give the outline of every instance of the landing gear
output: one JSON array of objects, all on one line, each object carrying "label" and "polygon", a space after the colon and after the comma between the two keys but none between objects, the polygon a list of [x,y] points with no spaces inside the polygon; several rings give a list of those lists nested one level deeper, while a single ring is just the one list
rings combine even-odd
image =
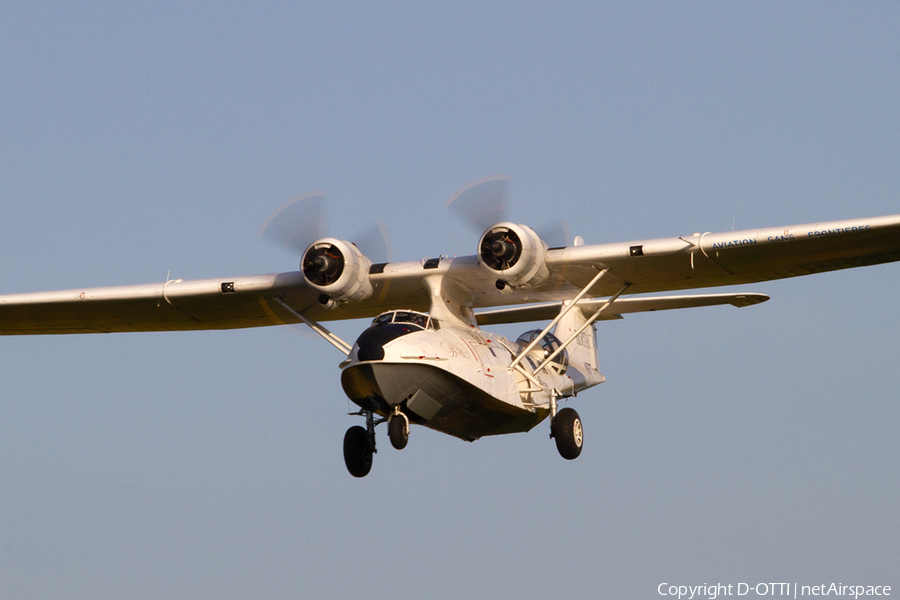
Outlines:
[{"label": "landing gear", "polygon": [[343,451],[345,463],[348,470],[352,475],[359,478],[364,477],[369,473],[371,468],[374,449],[369,441],[369,435],[365,427],[357,426],[353,426],[345,433],[343,444]]},{"label": "landing gear", "polygon": [[366,417],[366,427],[356,426],[349,428],[344,436],[343,451],[346,466],[351,475],[359,478],[364,477],[370,472],[372,464],[373,454],[377,452],[375,445],[375,426],[384,422],[388,421],[388,435],[393,447],[400,450],[407,446],[409,434],[409,419],[399,406],[394,406],[394,411],[387,417],[376,419],[373,412],[365,409],[353,414]]},{"label": "landing gear", "polygon": [[366,417],[366,427],[356,426],[349,428],[345,435],[343,446],[344,459],[348,470],[353,476],[361,478],[366,476],[371,469],[373,455],[376,451],[375,444],[375,435],[374,428],[376,424],[373,413],[363,409],[358,414]]},{"label": "landing gear", "polygon": [[409,418],[400,410],[398,406],[394,413],[390,417],[388,424],[388,432],[389,438],[393,447],[398,450],[404,449],[408,443],[409,431]]},{"label": "landing gear", "polygon": [[555,440],[557,448],[561,456],[565,459],[572,460],[578,457],[582,451],[583,443],[583,430],[581,421],[579,415],[574,409],[566,407],[558,411],[551,423],[551,435]]}]

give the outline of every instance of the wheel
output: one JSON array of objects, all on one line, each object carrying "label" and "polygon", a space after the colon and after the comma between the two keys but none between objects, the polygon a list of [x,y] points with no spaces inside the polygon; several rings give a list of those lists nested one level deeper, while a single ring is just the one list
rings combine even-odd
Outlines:
[{"label": "wheel", "polygon": [[573,409],[567,407],[559,410],[555,418],[551,424],[551,433],[556,442],[557,448],[560,454],[564,459],[571,460],[576,458],[580,455],[583,445],[583,430],[581,421],[577,412]]},{"label": "wheel", "polygon": [[408,442],[409,431],[407,418],[401,414],[394,414],[388,422],[388,433],[391,443],[395,449],[401,450],[405,448]]},{"label": "wheel", "polygon": [[373,453],[369,445],[368,434],[366,428],[359,426],[355,426],[348,429],[344,437],[343,446],[344,459],[347,468],[351,475],[359,478],[364,477],[371,471]]}]

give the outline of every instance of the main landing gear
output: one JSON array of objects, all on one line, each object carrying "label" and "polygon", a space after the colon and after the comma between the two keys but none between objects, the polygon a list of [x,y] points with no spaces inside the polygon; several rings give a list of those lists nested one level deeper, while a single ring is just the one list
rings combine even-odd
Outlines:
[{"label": "main landing gear", "polygon": [[344,437],[343,452],[346,466],[351,475],[360,478],[364,477],[371,471],[373,456],[377,451],[375,445],[375,426],[383,422],[388,421],[388,435],[393,447],[399,450],[405,448],[408,442],[409,430],[409,419],[397,406],[389,417],[376,420],[372,411],[362,410],[357,414],[366,417],[366,427],[354,426],[348,429]]},{"label": "main landing gear", "polygon": [[579,415],[574,409],[566,407],[558,411],[551,421],[551,437],[555,439],[556,445],[560,454],[564,459],[572,460],[578,457],[582,451],[583,443],[583,430],[581,421]]},{"label": "main landing gear", "polygon": [[344,437],[343,448],[344,458],[346,466],[351,475],[359,478],[364,477],[370,472],[372,464],[373,455],[375,451],[374,439],[374,435],[370,436],[366,428],[359,426],[352,426],[346,433]]},{"label": "main landing gear", "polygon": [[[388,422],[388,436],[393,447],[400,450],[407,446],[409,435],[409,419],[399,406],[388,417],[376,419],[373,412],[364,409],[355,414],[366,417],[366,427],[354,426],[348,429],[344,437],[343,452],[346,466],[351,475],[360,478],[365,477],[371,471],[373,456],[376,452],[375,443],[375,426],[384,422]],[[566,407],[556,411],[555,398],[551,402],[551,413],[556,413],[551,418],[551,432],[550,437],[554,438],[559,453],[564,459],[573,460],[581,454],[583,447],[583,428],[579,415],[574,409]]]}]

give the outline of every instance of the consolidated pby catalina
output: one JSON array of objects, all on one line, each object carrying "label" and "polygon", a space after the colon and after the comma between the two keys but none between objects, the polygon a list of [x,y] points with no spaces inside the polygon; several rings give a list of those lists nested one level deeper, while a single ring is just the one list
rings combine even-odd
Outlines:
[{"label": "consolidated pby catalina", "polygon": [[[586,245],[579,236],[571,246],[551,247],[529,226],[506,221],[488,221],[471,256],[374,263],[354,243],[330,237],[306,240],[299,270],[274,274],[21,294],[0,295],[0,334],[11,335],[207,330],[303,323],[342,352],[341,386],[366,423],[348,428],[342,446],[348,472],[359,478],[368,475],[376,448],[375,426],[386,422],[389,442],[399,450],[407,445],[411,424],[421,425],[471,442],[485,436],[528,431],[549,417],[550,433],[563,459],[579,457],[585,436],[576,410],[558,404],[606,380],[599,370],[595,323],[638,312],[721,305],[745,307],[769,300],[767,295],[746,292],[682,295],[646,295],[656,293],[752,283],[900,260],[900,215],[595,245]],[[347,319],[374,319],[352,345],[330,332],[322,322]],[[466,186],[452,197],[469,210],[477,209],[479,191],[503,181],[495,176]],[[486,326],[548,320],[546,327],[525,332],[515,340],[482,329]]]}]

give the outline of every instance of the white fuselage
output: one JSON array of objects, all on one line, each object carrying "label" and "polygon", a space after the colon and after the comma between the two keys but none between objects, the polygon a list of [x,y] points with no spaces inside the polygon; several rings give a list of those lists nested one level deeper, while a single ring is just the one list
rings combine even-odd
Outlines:
[{"label": "white fuselage", "polygon": [[[470,441],[486,435],[528,430],[549,415],[552,395],[558,398],[570,396],[601,381],[587,377],[576,367],[561,368],[557,362],[535,374],[534,369],[545,357],[541,347],[532,350],[519,367],[509,369],[513,360],[522,350],[524,345],[473,327],[449,324],[434,329],[394,323],[389,325],[375,325],[361,335],[343,366],[342,383],[348,396],[363,408],[384,415],[390,414],[398,406],[413,421]],[[408,329],[390,333],[385,327]]]}]

